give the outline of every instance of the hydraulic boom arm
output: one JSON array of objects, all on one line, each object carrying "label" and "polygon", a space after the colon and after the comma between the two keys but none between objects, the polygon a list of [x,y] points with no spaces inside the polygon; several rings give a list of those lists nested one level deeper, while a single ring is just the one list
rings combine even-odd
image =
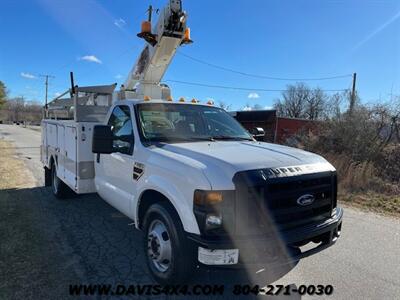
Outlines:
[{"label": "hydraulic boom arm", "polygon": [[160,82],[175,54],[178,47],[182,45],[191,43],[190,36],[190,32],[186,25],[187,14],[182,9],[182,5],[181,0],[169,0],[169,4],[159,12],[159,18],[157,24],[151,30],[151,20],[152,8],[149,9],[149,20],[142,23],[142,30],[138,37],[145,39],[147,43],[138,58],[121,90],[122,94],[122,98],[141,98],[145,96],[161,99],[167,99],[170,94],[169,88],[164,85],[160,85]]}]

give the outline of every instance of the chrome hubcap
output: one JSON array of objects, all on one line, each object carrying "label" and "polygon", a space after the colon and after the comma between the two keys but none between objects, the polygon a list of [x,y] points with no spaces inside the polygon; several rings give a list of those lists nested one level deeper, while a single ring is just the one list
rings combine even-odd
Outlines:
[{"label": "chrome hubcap", "polygon": [[166,227],[162,222],[158,220],[154,220],[150,225],[147,236],[147,250],[148,256],[151,261],[158,271],[162,272],[166,272],[170,266],[172,250],[171,247],[170,237]]}]

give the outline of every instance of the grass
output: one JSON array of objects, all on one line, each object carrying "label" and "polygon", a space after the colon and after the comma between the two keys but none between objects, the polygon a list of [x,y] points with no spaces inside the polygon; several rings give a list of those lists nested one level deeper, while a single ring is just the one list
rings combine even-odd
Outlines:
[{"label": "grass", "polygon": [[1,153],[0,158],[0,190],[7,189],[17,189],[31,187],[35,187],[35,180],[33,176],[26,168],[23,161],[15,156],[15,149],[11,143],[0,138],[0,149]]},{"label": "grass", "polygon": [[400,217],[400,195],[390,195],[380,194],[373,192],[364,193],[358,192],[359,193],[345,192],[341,191],[338,196],[339,201],[345,204],[362,209],[396,217]]},{"label": "grass", "polygon": [[338,196],[338,200],[349,205],[371,211],[385,214],[400,217],[400,186],[384,180],[376,175],[376,169],[372,162],[368,162],[356,163],[352,161],[344,155],[326,155],[327,159],[334,165],[337,170],[339,179]]}]

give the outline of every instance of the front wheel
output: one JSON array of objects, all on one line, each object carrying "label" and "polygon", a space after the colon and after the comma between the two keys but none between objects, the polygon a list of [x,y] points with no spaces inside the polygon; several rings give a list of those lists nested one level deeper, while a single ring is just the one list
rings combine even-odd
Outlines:
[{"label": "front wheel", "polygon": [[194,269],[194,257],[193,252],[184,234],[183,227],[180,222],[177,214],[171,207],[158,204],[155,204],[150,207],[145,216],[144,221],[144,250],[148,268],[152,276],[158,283],[163,284],[182,283],[188,280]]}]

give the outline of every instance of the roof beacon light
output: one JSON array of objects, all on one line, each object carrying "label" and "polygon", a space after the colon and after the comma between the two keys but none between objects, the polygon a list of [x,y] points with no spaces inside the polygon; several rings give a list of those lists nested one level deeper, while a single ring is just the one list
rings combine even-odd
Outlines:
[{"label": "roof beacon light", "polygon": [[168,96],[167,99],[167,101],[172,102],[173,100],[172,96]]},{"label": "roof beacon light", "polygon": [[148,19],[147,21],[143,21],[141,25],[141,32],[137,34],[137,36],[144,39],[145,40],[154,47],[157,43],[157,38],[156,34],[152,34],[151,30],[151,24],[152,18],[153,8],[150,4],[148,11]]},{"label": "roof beacon light", "polygon": [[182,96],[179,100],[179,102],[185,102],[185,98],[183,97]]},{"label": "roof beacon light", "polygon": [[144,96],[144,101],[150,101],[151,99],[152,98],[148,96]]},{"label": "roof beacon light", "polygon": [[194,42],[190,39],[190,29],[188,26],[185,30],[184,35],[184,37],[182,41],[182,44],[190,44]]},{"label": "roof beacon light", "polygon": [[207,102],[208,105],[213,106],[214,105],[214,101],[210,100]]},{"label": "roof beacon light", "polygon": [[143,21],[141,25],[141,33],[151,33],[151,22],[147,21]]},{"label": "roof beacon light", "polygon": [[191,103],[198,103],[198,102],[194,97],[191,101]]}]

